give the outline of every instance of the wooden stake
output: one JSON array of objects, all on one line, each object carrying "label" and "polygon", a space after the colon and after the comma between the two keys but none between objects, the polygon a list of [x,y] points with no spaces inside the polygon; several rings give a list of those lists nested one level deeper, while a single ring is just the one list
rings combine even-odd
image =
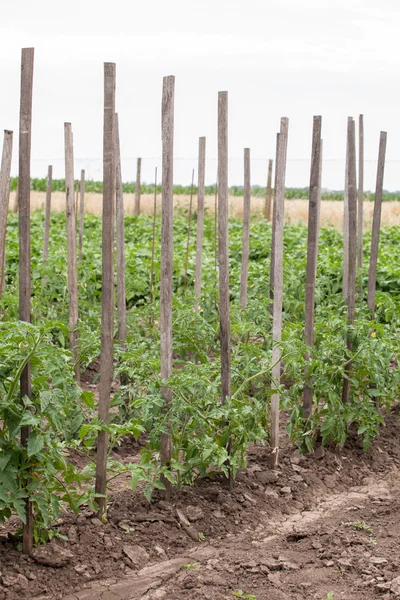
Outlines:
[{"label": "wooden stake", "polygon": [[[305,317],[305,339],[306,345],[310,348],[314,348],[314,324],[315,302],[315,288],[318,250],[319,218],[320,211],[319,206],[321,196],[320,192],[321,182],[321,116],[315,116],[313,124],[311,166],[309,196],[308,233],[306,280]],[[312,379],[309,377],[303,392],[303,419],[309,419],[312,409]],[[306,361],[310,360],[307,352]]]},{"label": "wooden stake", "polygon": [[247,304],[248,274],[249,252],[249,239],[250,217],[251,188],[250,179],[250,149],[245,147],[244,152],[244,200],[243,223],[242,246],[241,276],[240,283],[240,303],[242,308],[245,309]]},{"label": "wooden stake", "polygon": [[[281,353],[278,345],[281,341],[282,325],[283,283],[283,244],[284,210],[285,183],[286,161],[288,134],[288,119],[284,116],[281,120],[276,167],[274,209],[275,230],[274,249],[273,290],[274,297],[273,304],[273,333],[272,338],[273,342],[272,359],[273,366],[272,371],[272,388],[276,389],[280,382],[280,374],[281,366],[280,359]],[[279,415],[280,395],[276,391],[271,398],[271,429],[270,434],[272,451],[271,460],[271,468],[277,468],[279,455]]]},{"label": "wooden stake", "polygon": [[117,264],[117,302],[118,324],[118,341],[124,345],[127,336],[126,317],[125,270],[125,258],[124,249],[125,245],[124,222],[124,206],[122,186],[121,159],[120,148],[119,125],[118,114],[115,114],[115,155],[116,177],[116,242]]},{"label": "wooden stake", "polygon": [[230,305],[229,282],[229,253],[228,230],[228,92],[219,92],[218,97],[218,230],[219,286],[221,361],[221,384],[222,388],[221,403],[225,403],[226,397],[230,397],[231,391],[230,348]]},{"label": "wooden stake", "polygon": [[65,178],[66,200],[66,217],[67,239],[68,269],[69,312],[69,322],[70,348],[73,354],[76,380],[80,381],[79,355],[78,342],[78,295],[77,272],[76,247],[76,222],[75,215],[74,170],[73,141],[71,123],[64,123],[65,141]]},{"label": "wooden stake", "polygon": [[373,318],[374,318],[375,308],[376,280],[376,276],[378,256],[381,218],[382,199],[386,149],[387,137],[387,133],[382,131],[380,135],[379,151],[377,171],[375,195],[372,230],[368,286],[368,291],[367,302]]},{"label": "wooden stake", "polygon": [[4,135],[1,166],[0,175],[0,299],[1,299],[5,284],[5,262],[6,240],[6,234],[8,213],[10,190],[10,177],[12,156],[13,138],[13,132],[5,129]]},{"label": "wooden stake", "polygon": [[19,181],[17,181],[17,185],[16,192],[14,199],[13,208],[13,213],[16,214],[18,213],[19,207]]},{"label": "wooden stake", "polygon": [[214,209],[214,265],[215,287],[215,303],[217,308],[218,290],[217,292],[218,286],[218,173],[217,175],[215,188]]},{"label": "wooden stake", "polygon": [[140,200],[141,192],[140,187],[141,189],[141,158],[137,158],[137,173],[136,175],[135,194],[134,215],[138,216],[139,214],[140,216]]},{"label": "wooden stake", "polygon": [[192,180],[191,185],[190,200],[188,220],[188,232],[187,239],[186,258],[185,262],[184,283],[184,291],[186,291],[187,283],[188,260],[189,256],[190,235],[191,229],[192,206],[193,198],[194,175],[194,168],[192,171]]},{"label": "wooden stake", "polygon": [[266,220],[271,221],[272,195],[272,176],[273,160],[269,158],[268,169],[268,175],[266,193],[266,197],[264,211],[264,216]]},{"label": "wooden stake", "polygon": [[202,262],[202,253],[204,224],[204,206],[205,184],[205,167],[206,145],[206,137],[199,137],[199,144],[198,167],[198,190],[197,213],[196,253],[195,280],[195,304],[197,308],[201,292]]},{"label": "wooden stake", "polygon": [[45,216],[44,237],[43,262],[46,263],[48,258],[49,238],[50,227],[51,207],[52,185],[52,167],[50,164],[48,167],[48,172],[46,190],[46,201]]},{"label": "wooden stake", "polygon": [[[32,104],[33,84],[34,48],[22,48],[21,74],[20,116],[19,131],[19,166],[18,189],[19,228],[19,320],[31,323],[31,283],[30,260],[30,179],[31,145]],[[33,513],[32,504],[27,498],[26,505],[26,522],[23,529],[23,550],[25,554],[31,554],[33,547]],[[31,374],[30,363],[28,363],[21,374],[20,383],[20,393],[21,399],[25,397],[31,398]],[[21,429],[21,444],[26,447],[31,428],[24,425]]]},{"label": "wooden stake", "polygon": [[152,245],[152,256],[151,260],[150,283],[150,301],[152,304],[154,297],[154,266],[155,244],[156,221],[157,203],[157,167],[155,167],[155,173],[154,194],[153,217]]},{"label": "wooden stake", "polygon": [[80,191],[80,199],[79,222],[79,260],[82,261],[83,243],[84,221],[84,213],[85,191],[85,170],[83,169],[81,170]]},{"label": "wooden stake", "polygon": [[359,166],[358,189],[358,206],[357,217],[358,221],[357,232],[358,236],[357,241],[357,265],[360,270],[362,268],[363,256],[363,193],[364,171],[364,128],[363,117],[362,113],[359,117]]},{"label": "wooden stake", "polygon": [[[357,200],[356,161],[355,132],[355,123],[353,119],[348,120],[348,168],[347,172],[348,192],[348,265],[347,269],[348,275],[347,291],[348,323],[350,329],[354,324],[355,302],[356,274],[356,264],[357,242],[356,230],[357,226],[356,218]],[[344,380],[342,394],[342,403],[348,402],[349,398],[350,390],[349,376],[351,371],[351,361],[346,364],[345,371],[347,376]],[[348,332],[347,339],[347,346],[350,351],[353,349]]]},{"label": "wooden stake", "polygon": [[[162,113],[162,219],[161,242],[161,268],[160,291],[160,325],[161,347],[161,377],[165,382],[172,374],[172,289],[173,267],[173,152],[174,130],[174,100],[175,76],[168,76],[163,78]],[[162,433],[160,441],[160,457],[162,465],[169,469],[172,455],[172,447],[171,424],[167,423],[168,433]],[[168,410],[172,402],[172,389],[167,386],[163,386],[161,391],[165,402],[164,409]],[[171,493],[171,483],[163,476],[162,481],[165,487],[165,498],[169,498]]]},{"label": "wooden stake", "polygon": [[[343,231],[343,269],[342,292],[344,298],[347,299],[348,291],[348,280],[349,242],[349,226],[348,222],[349,218],[348,211],[349,211],[348,204],[349,203],[348,196],[348,172],[349,154],[348,137],[347,135],[346,148],[345,179],[344,196],[344,208]],[[354,119],[352,117],[348,117],[348,123]]]},{"label": "wooden stake", "polygon": [[[275,241],[276,219],[276,210],[275,206],[276,202],[274,197],[274,200],[272,210],[272,222],[271,241],[270,264],[270,298],[271,302],[269,306],[270,313],[273,314],[274,285],[274,279],[275,257]],[[275,181],[274,186],[275,196],[276,198],[277,176],[277,163],[280,150],[279,146],[280,142],[280,133],[277,133],[276,146],[275,174]],[[282,128],[282,122],[281,125]]]},{"label": "wooden stake", "polygon": [[[100,375],[99,390],[99,419],[107,424],[109,420],[110,399],[113,374],[114,305],[114,210],[115,188],[115,107],[116,67],[115,63],[104,63],[104,94],[103,159],[103,198],[102,221],[102,302],[101,335]],[[100,431],[98,435],[96,463],[96,477],[95,492],[104,496],[97,499],[98,507],[98,517],[102,519],[106,511],[106,487],[108,440],[108,434],[104,431]]]}]

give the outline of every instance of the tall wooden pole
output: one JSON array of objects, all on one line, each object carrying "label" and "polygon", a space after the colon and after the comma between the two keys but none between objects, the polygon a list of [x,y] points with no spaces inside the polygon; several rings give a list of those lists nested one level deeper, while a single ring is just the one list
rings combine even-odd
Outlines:
[{"label": "tall wooden pole", "polygon": [[[348,120],[348,167],[347,171],[348,191],[348,264],[347,271],[348,275],[347,288],[347,317],[349,328],[354,325],[355,303],[356,273],[356,264],[357,242],[356,232],[357,224],[356,220],[357,202],[356,160],[355,131],[355,123],[353,119]],[[348,402],[350,393],[350,383],[348,378],[351,371],[351,361],[346,364],[345,371],[347,376],[344,380],[342,394],[342,403]],[[347,334],[347,347],[351,352],[352,346],[349,333]]]},{"label": "tall wooden pole", "polygon": [[188,219],[188,231],[187,238],[186,257],[185,261],[184,284],[184,289],[186,292],[187,284],[187,274],[188,270],[189,250],[190,242],[191,226],[192,212],[193,198],[194,176],[195,171],[193,168],[192,172],[192,176],[190,196],[189,212]]},{"label": "tall wooden pole", "polygon": [[[281,342],[282,326],[283,284],[283,245],[284,211],[285,181],[288,132],[288,119],[284,116],[281,120],[276,167],[274,209],[275,213],[274,217],[275,223],[274,252],[273,289],[273,326],[272,339],[273,343],[272,358],[272,386],[274,390],[279,385],[281,364],[280,359],[281,355],[279,344]],[[279,455],[279,423],[280,395],[276,390],[271,397],[271,416],[270,435],[272,451],[271,458],[271,468],[277,468]]]},{"label": "tall wooden pole", "polygon": [[387,132],[380,132],[380,136],[379,151],[377,171],[375,195],[373,219],[369,270],[368,285],[368,291],[367,302],[373,318],[375,310],[376,277],[381,219],[381,214],[385,160],[387,137]]},{"label": "tall wooden pole", "polygon": [[157,209],[157,167],[155,167],[155,175],[154,192],[153,215],[152,241],[152,253],[151,260],[150,283],[150,301],[152,304],[154,297],[154,267],[155,245],[156,219]]},{"label": "tall wooden pole", "polygon": [[[349,144],[348,136],[347,134],[346,143],[345,184],[344,191],[344,202],[343,225],[343,268],[342,291],[343,297],[347,300],[348,290],[348,274],[349,252],[349,206],[348,192],[349,148],[348,144]],[[353,121],[353,117],[348,117],[348,124]]]},{"label": "tall wooden pole", "polygon": [[[30,251],[30,179],[31,145],[32,107],[33,84],[34,48],[24,48],[22,52],[21,73],[20,118],[19,129],[19,166],[18,189],[19,225],[19,317],[21,321],[31,322],[31,294]],[[26,522],[23,529],[23,552],[30,555],[33,548],[33,515],[32,504],[27,498],[26,505]],[[31,374],[30,363],[28,363],[21,374],[20,383],[20,393],[21,399],[25,397],[31,398]],[[24,426],[21,430],[21,444],[26,447],[30,431],[30,427]]]},{"label": "tall wooden pole", "polygon": [[50,164],[48,167],[48,171],[46,189],[46,199],[45,216],[44,237],[43,260],[46,263],[48,258],[49,238],[50,228],[51,206],[52,186],[52,167]]},{"label": "tall wooden pole", "polygon": [[[315,289],[318,248],[319,222],[319,217],[320,213],[319,206],[321,196],[320,192],[321,180],[321,124],[322,120],[320,116],[315,116],[313,123],[311,167],[309,197],[308,234],[306,280],[305,319],[305,340],[306,344],[309,348],[313,348],[314,342]],[[309,377],[303,392],[303,419],[309,419],[312,409],[312,379]],[[309,358],[307,353],[306,359],[308,362]]]},{"label": "tall wooden pole", "polygon": [[266,195],[264,211],[264,216],[266,220],[270,221],[271,219],[272,196],[272,176],[273,160],[269,158],[268,167],[268,177],[267,182]]},{"label": "tall wooden pole", "polygon": [[78,294],[77,271],[76,242],[76,225],[75,204],[74,181],[74,164],[72,128],[70,123],[64,123],[65,141],[65,178],[66,200],[66,217],[67,239],[68,269],[69,314],[69,324],[70,348],[73,354],[75,367],[75,375],[78,382],[80,381],[79,357],[78,344]]},{"label": "tall wooden pole", "polygon": [[[161,368],[161,377],[165,382],[172,374],[172,292],[173,262],[173,152],[174,130],[174,102],[175,76],[166,76],[163,81],[162,108],[162,210],[161,255],[160,304]],[[162,433],[160,441],[160,457],[162,465],[169,468],[172,455],[172,437],[170,431],[170,423],[167,424],[168,433]],[[163,386],[161,391],[164,399],[164,409],[168,410],[172,402],[172,389],[167,386]],[[165,487],[165,497],[169,499],[171,491],[171,483],[163,476],[162,481]]]},{"label": "tall wooden pole", "polygon": [[247,304],[248,276],[249,252],[249,240],[250,218],[251,187],[250,178],[250,149],[245,147],[244,152],[244,200],[243,223],[242,246],[241,274],[240,285],[240,303],[242,308],[245,309]]},{"label": "tall wooden pole", "polygon": [[[101,335],[100,375],[99,390],[99,419],[107,424],[109,417],[111,387],[113,375],[114,304],[114,210],[115,188],[115,102],[116,80],[116,65],[112,63],[104,63],[104,94],[103,159],[103,198],[102,221],[102,302]],[[98,435],[96,463],[96,477],[95,492],[104,496],[97,499],[98,505],[98,515],[101,519],[106,511],[106,484],[108,441],[108,434],[104,431],[100,431]]]},{"label": "tall wooden pole", "polygon": [[6,232],[9,203],[10,189],[10,177],[12,156],[13,138],[13,131],[4,130],[4,135],[1,166],[0,175],[0,299],[1,299],[5,283],[5,262],[6,240]]},{"label": "tall wooden pole", "polygon": [[141,158],[137,158],[137,172],[136,176],[135,193],[134,214],[136,216],[140,215],[140,203],[141,189],[140,191],[141,185]]},{"label": "tall wooden pole", "polygon": [[203,231],[204,233],[204,206],[205,184],[205,167],[206,145],[206,137],[199,137],[198,170],[198,189],[197,212],[196,254],[195,277],[195,303],[197,307],[201,293],[202,261]]},{"label": "tall wooden pole", "polygon": [[228,234],[228,92],[219,92],[218,97],[218,218],[219,274],[220,332],[221,354],[221,400],[223,404],[231,394],[230,338],[230,305],[229,282],[229,257]]},{"label": "tall wooden pole", "polygon": [[[274,285],[274,279],[275,257],[275,241],[276,219],[276,202],[274,197],[274,200],[272,210],[272,222],[271,241],[270,264],[270,297],[271,303],[269,307],[271,314],[273,313]],[[275,195],[276,198],[277,178],[278,174],[277,169],[277,164],[278,158],[280,151],[280,140],[281,134],[277,132],[276,145],[275,174],[275,181],[274,185]],[[281,123],[281,130],[282,128],[282,121]]]},{"label": "tall wooden pole", "polygon": [[363,116],[361,113],[359,116],[359,155],[358,162],[359,160],[358,179],[358,206],[357,217],[358,221],[357,228],[357,265],[360,270],[362,268],[363,256],[363,198],[364,192],[363,188],[364,182],[364,127]]},{"label": "tall wooden pole", "polygon": [[83,243],[84,223],[84,205],[85,199],[84,201],[85,195],[85,170],[83,169],[81,170],[80,191],[79,226],[79,260],[82,260]]},{"label": "tall wooden pole", "polygon": [[120,147],[119,125],[118,114],[115,114],[115,155],[116,177],[116,243],[117,265],[117,303],[118,325],[118,341],[124,345],[127,336],[126,317],[126,304],[125,281],[125,255],[124,210],[124,206],[122,186],[121,160]]}]

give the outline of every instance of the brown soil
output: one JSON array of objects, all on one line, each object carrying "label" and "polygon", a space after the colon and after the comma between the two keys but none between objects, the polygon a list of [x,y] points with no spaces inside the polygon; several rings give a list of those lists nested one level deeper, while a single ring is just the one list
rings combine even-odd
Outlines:
[{"label": "brown soil", "polygon": [[[327,449],[322,457],[303,457],[284,440],[279,471],[273,473],[268,466],[268,448],[254,447],[250,449],[247,471],[239,474],[236,488],[232,491],[217,482],[203,481],[193,488],[185,488],[168,503],[156,496],[150,506],[141,493],[126,489],[124,478],[116,481],[110,498],[107,524],[103,525],[87,510],[78,515],[65,513],[57,525],[58,531],[70,540],[52,542],[71,551],[73,556],[68,564],[60,568],[42,566],[17,551],[18,539],[9,535],[21,525],[14,517],[0,533],[1,599],[38,598],[58,599],[75,592],[70,598],[110,598],[154,600],[158,598],[169,600],[199,599],[222,600],[233,598],[233,591],[238,590],[259,600],[310,599],[326,600],[330,591],[334,599],[365,600],[394,597],[395,583],[390,583],[398,576],[400,519],[400,477],[399,414],[395,412],[388,417],[386,427],[367,453],[363,453],[356,438],[343,449]],[[158,564],[178,557],[193,556],[190,566],[181,567],[151,584],[154,589],[149,593],[129,588],[129,579],[147,565]],[[128,439],[118,453],[121,460],[134,461],[140,446]],[[127,581],[128,585],[119,592],[106,588],[104,594],[96,591],[96,582],[108,579],[109,583]],[[194,541],[199,533],[204,541]]]}]

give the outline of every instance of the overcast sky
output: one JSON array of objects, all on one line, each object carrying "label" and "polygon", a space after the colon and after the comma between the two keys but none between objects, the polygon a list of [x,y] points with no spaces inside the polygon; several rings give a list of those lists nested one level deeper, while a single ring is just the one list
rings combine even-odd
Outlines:
[{"label": "overcast sky", "polygon": [[324,144],[323,187],[343,189],[346,117],[365,114],[365,189],[374,189],[379,130],[388,130],[387,161],[384,188],[394,190],[400,189],[399,47],[400,7],[398,0],[146,0],[70,0],[66,2],[43,0],[0,0],[0,72],[2,81],[0,99],[0,129],[12,129],[16,132],[13,173],[17,174],[17,154],[21,47],[35,47],[32,147],[32,176],[45,176],[48,164],[54,164],[54,177],[64,177],[63,146],[63,121],[71,121],[74,134],[76,169],[85,168],[91,178],[102,179],[103,62],[117,62],[117,107],[120,123],[124,181],[135,179],[136,157],[143,156],[143,181],[152,181],[155,165],[160,166],[161,93],[163,75],[175,75],[175,183],[190,183],[192,168],[197,167],[198,136],[207,136],[207,183],[215,182],[216,168],[217,95],[220,90],[229,91],[229,184],[243,184],[243,147],[251,148],[252,183],[265,185],[268,157],[275,158],[275,143],[281,115],[290,117],[286,186],[308,186],[313,115],[321,114]]}]

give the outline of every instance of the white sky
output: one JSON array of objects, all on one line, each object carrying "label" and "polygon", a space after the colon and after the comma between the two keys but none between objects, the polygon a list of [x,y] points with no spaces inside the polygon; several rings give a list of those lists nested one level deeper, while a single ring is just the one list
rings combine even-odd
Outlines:
[{"label": "white sky", "polygon": [[243,184],[243,147],[251,147],[252,183],[265,185],[268,157],[275,158],[275,142],[281,116],[290,117],[286,186],[307,186],[309,181],[309,163],[313,114],[321,114],[324,144],[323,188],[343,189],[346,117],[364,114],[365,132],[365,189],[374,189],[379,130],[388,130],[387,162],[384,187],[393,190],[400,189],[399,49],[400,3],[396,0],[115,0],[70,0],[66,2],[43,0],[0,0],[0,70],[2,81],[0,100],[0,129],[13,129],[15,133],[13,173],[17,174],[17,154],[21,47],[35,47],[34,91],[32,145],[32,176],[46,176],[47,164],[54,164],[54,177],[64,177],[63,146],[63,121],[72,121],[75,146],[76,169],[85,168],[91,178],[102,179],[103,62],[117,62],[117,107],[120,123],[124,181],[135,179],[136,156],[142,156],[142,180],[152,182],[155,165],[160,166],[161,93],[163,75],[176,75],[175,106],[175,183],[188,184],[197,162],[198,136],[207,136],[207,184],[215,181],[216,166],[217,95],[220,90],[229,91],[229,122],[230,184]]}]

